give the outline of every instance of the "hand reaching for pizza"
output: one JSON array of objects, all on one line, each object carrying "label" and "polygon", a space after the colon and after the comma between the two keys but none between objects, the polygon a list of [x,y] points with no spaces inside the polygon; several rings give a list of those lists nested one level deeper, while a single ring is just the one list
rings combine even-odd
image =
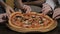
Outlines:
[{"label": "hand reaching for pizza", "polygon": [[56,19],[60,18],[60,8],[56,8],[53,13],[53,18]]},{"label": "hand reaching for pizza", "polygon": [[5,12],[4,14],[0,14],[0,23],[2,23],[6,21],[6,17],[7,15]]},{"label": "hand reaching for pizza", "polygon": [[12,13],[10,12],[14,12],[14,11],[10,6],[6,5],[5,8],[6,12],[8,15],[8,16]]},{"label": "hand reaching for pizza", "polygon": [[23,8],[25,12],[26,10],[26,13],[29,13],[31,10],[30,6],[24,5]]},{"label": "hand reaching for pizza", "polygon": [[46,14],[50,11],[52,11],[50,6],[46,3],[44,3],[42,9],[42,13],[45,14]]}]

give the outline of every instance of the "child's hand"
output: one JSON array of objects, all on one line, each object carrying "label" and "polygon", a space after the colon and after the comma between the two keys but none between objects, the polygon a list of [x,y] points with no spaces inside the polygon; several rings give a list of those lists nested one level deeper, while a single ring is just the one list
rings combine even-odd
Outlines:
[{"label": "child's hand", "polygon": [[14,11],[11,7],[7,5],[6,7],[5,5],[6,14],[7,12],[8,16],[12,13],[11,12],[13,13]]},{"label": "child's hand", "polygon": [[30,13],[31,10],[30,6],[26,5],[24,5],[23,8],[26,12],[26,13]]},{"label": "child's hand", "polygon": [[53,13],[53,17],[52,15],[53,19],[57,19],[60,18],[60,8],[56,8]]},{"label": "child's hand", "polygon": [[46,3],[43,4],[42,13],[45,14],[46,14],[50,11],[52,11],[50,6]]},{"label": "child's hand", "polygon": [[0,23],[1,23],[6,21],[5,17],[6,19],[7,14],[5,12],[4,14],[0,14]]}]

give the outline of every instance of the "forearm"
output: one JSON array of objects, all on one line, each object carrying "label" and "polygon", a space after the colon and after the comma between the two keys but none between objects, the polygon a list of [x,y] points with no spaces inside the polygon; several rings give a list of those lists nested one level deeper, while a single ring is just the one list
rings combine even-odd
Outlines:
[{"label": "forearm", "polygon": [[32,1],[30,2],[24,2],[24,4],[31,5],[41,5],[45,2],[43,1]]},{"label": "forearm", "polygon": [[23,5],[22,0],[16,0],[16,7],[19,8],[23,8]]},{"label": "forearm", "polygon": [[7,5],[3,2],[5,1],[0,1],[0,5],[3,7],[5,7]]}]

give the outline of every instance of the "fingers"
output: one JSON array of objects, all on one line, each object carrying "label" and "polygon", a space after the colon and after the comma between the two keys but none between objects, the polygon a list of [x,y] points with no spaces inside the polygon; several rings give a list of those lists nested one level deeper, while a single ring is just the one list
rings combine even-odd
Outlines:
[{"label": "fingers", "polygon": [[29,7],[27,7],[27,9],[26,13],[30,13],[31,12],[31,8]]},{"label": "fingers", "polygon": [[2,18],[8,15],[5,13],[4,14],[0,14],[0,23],[7,21],[3,19]]},{"label": "fingers", "polygon": [[60,16],[55,17],[57,18],[53,18],[55,19],[59,19],[60,17]]},{"label": "fingers", "polygon": [[6,9],[7,16],[9,17],[11,13],[15,12],[14,11],[13,8],[9,7],[11,6],[6,6],[5,10]]},{"label": "fingers", "polygon": [[11,13],[9,9],[6,9],[7,16],[9,17]]},{"label": "fingers", "polygon": [[57,8],[56,10],[55,8],[52,18],[56,19],[60,18],[60,8]]},{"label": "fingers", "polygon": [[48,4],[44,3],[46,4],[43,4],[42,13],[47,14],[51,9],[51,8]]},{"label": "fingers", "polygon": [[0,19],[0,23],[5,22],[7,20]]},{"label": "fingers", "polygon": [[24,10],[25,8],[26,13],[30,12],[31,10],[30,6],[24,5]]},{"label": "fingers", "polygon": [[42,11],[48,10],[52,10],[51,9],[49,5],[43,5]]},{"label": "fingers", "polygon": [[12,8],[10,9],[11,13],[14,13],[14,10]]},{"label": "fingers", "polygon": [[42,11],[43,14],[47,14],[48,12],[46,9],[43,13]]}]

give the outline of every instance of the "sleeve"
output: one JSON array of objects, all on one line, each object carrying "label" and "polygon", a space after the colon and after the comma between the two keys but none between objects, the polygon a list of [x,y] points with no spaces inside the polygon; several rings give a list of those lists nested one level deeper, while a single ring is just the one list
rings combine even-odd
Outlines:
[{"label": "sleeve", "polygon": [[46,3],[50,5],[53,10],[55,10],[53,9],[57,6],[56,5],[53,0],[46,0]]},{"label": "sleeve", "polygon": [[60,0],[58,0],[59,6],[60,4]]}]

